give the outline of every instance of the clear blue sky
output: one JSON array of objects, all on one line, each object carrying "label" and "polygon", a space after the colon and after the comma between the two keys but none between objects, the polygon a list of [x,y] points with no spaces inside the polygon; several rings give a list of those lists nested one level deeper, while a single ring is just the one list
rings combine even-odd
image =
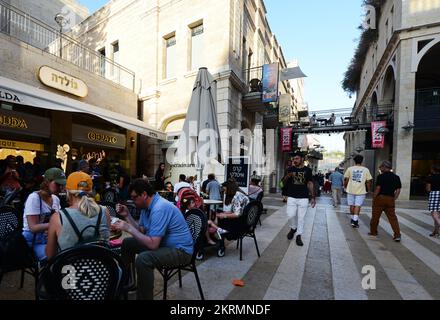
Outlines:
[{"label": "clear blue sky", "polygon": [[[268,13],[268,21],[279,42],[283,49],[285,57],[288,61],[292,59],[297,58],[304,73],[309,77],[305,79],[306,87],[305,96],[311,110],[337,109],[353,107],[355,99],[350,99],[342,89],[340,84],[357,45],[357,40],[360,36],[360,31],[356,28],[362,23],[362,0],[338,0],[334,1],[320,0],[265,0]],[[318,139],[327,150],[345,150],[342,135],[321,135]]]},{"label": "clear blue sky", "polygon": [[[360,33],[357,27],[361,24],[362,15],[361,0],[337,0],[333,1],[321,0],[265,0],[268,13],[268,18],[272,31],[276,34],[278,41],[282,47],[286,60],[298,59],[303,70],[307,75],[306,82],[306,100],[309,104],[310,110],[350,108],[354,105],[354,98],[350,99],[342,89],[340,84],[344,73],[353,55]],[[321,144],[329,150],[344,150],[344,144],[341,135],[325,136],[319,136]],[[109,1],[107,0],[78,0],[88,7],[92,13]]]}]

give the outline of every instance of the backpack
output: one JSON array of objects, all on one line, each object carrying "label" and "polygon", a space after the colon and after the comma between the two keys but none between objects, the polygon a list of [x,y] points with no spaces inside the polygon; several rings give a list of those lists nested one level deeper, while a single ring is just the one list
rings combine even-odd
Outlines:
[{"label": "backpack", "polygon": [[[96,225],[90,225],[86,226],[83,230],[79,231],[78,227],[77,227],[69,213],[68,213],[66,209],[62,209],[62,210],[72,227],[74,231],[78,238],[78,242],[75,246],[93,243],[100,243],[102,242],[100,238],[100,228],[102,217],[102,209],[100,210],[97,221]],[[83,237],[84,232],[90,228],[94,228],[95,230],[93,236],[86,237]]]}]

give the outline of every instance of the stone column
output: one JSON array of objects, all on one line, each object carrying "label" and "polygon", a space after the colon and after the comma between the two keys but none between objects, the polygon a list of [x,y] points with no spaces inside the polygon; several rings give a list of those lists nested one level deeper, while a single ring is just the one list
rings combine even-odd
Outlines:
[{"label": "stone column", "polygon": [[408,125],[408,121],[414,124],[415,94],[415,88],[416,74],[411,71],[411,56],[412,51],[411,40],[402,40],[401,45],[397,53],[397,64],[396,95],[396,102],[394,124],[394,134],[393,157],[395,172],[400,176],[403,186],[400,198],[402,200],[409,200],[410,196],[410,191],[412,168],[413,132],[413,130],[407,130],[402,128]]}]

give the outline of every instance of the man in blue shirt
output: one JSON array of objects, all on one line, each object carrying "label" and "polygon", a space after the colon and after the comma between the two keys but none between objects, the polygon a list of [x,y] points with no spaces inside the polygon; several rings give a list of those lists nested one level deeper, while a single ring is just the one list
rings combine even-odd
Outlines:
[{"label": "man in blue shirt", "polygon": [[117,204],[117,212],[126,220],[117,222],[112,225],[112,229],[127,232],[134,237],[123,240],[122,251],[122,258],[128,266],[135,261],[137,276],[137,300],[153,300],[154,278],[154,269],[166,266],[178,266],[190,263],[193,252],[193,239],[187,224],[181,212],[173,204],[162,198],[146,180],[138,179],[129,186],[129,193],[137,208],[141,209],[141,215],[139,223],[134,220],[125,206]]},{"label": "man in blue shirt", "polygon": [[333,204],[335,208],[339,205],[341,204],[342,190],[344,183],[344,176],[339,170],[339,168],[336,168],[334,172],[330,175],[329,180],[331,182],[332,186],[332,190]]}]

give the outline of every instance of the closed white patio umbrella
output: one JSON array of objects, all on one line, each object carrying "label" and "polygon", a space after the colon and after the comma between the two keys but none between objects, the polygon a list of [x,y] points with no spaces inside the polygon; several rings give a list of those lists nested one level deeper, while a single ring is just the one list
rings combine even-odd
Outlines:
[{"label": "closed white patio umbrella", "polygon": [[174,164],[196,165],[198,172],[198,181],[201,182],[204,166],[211,163],[213,159],[220,161],[221,147],[221,142],[217,116],[217,85],[212,75],[208,72],[207,68],[201,68],[198,73],[193,89],[192,96],[183,128],[182,135],[175,146],[176,148],[174,160]]}]

